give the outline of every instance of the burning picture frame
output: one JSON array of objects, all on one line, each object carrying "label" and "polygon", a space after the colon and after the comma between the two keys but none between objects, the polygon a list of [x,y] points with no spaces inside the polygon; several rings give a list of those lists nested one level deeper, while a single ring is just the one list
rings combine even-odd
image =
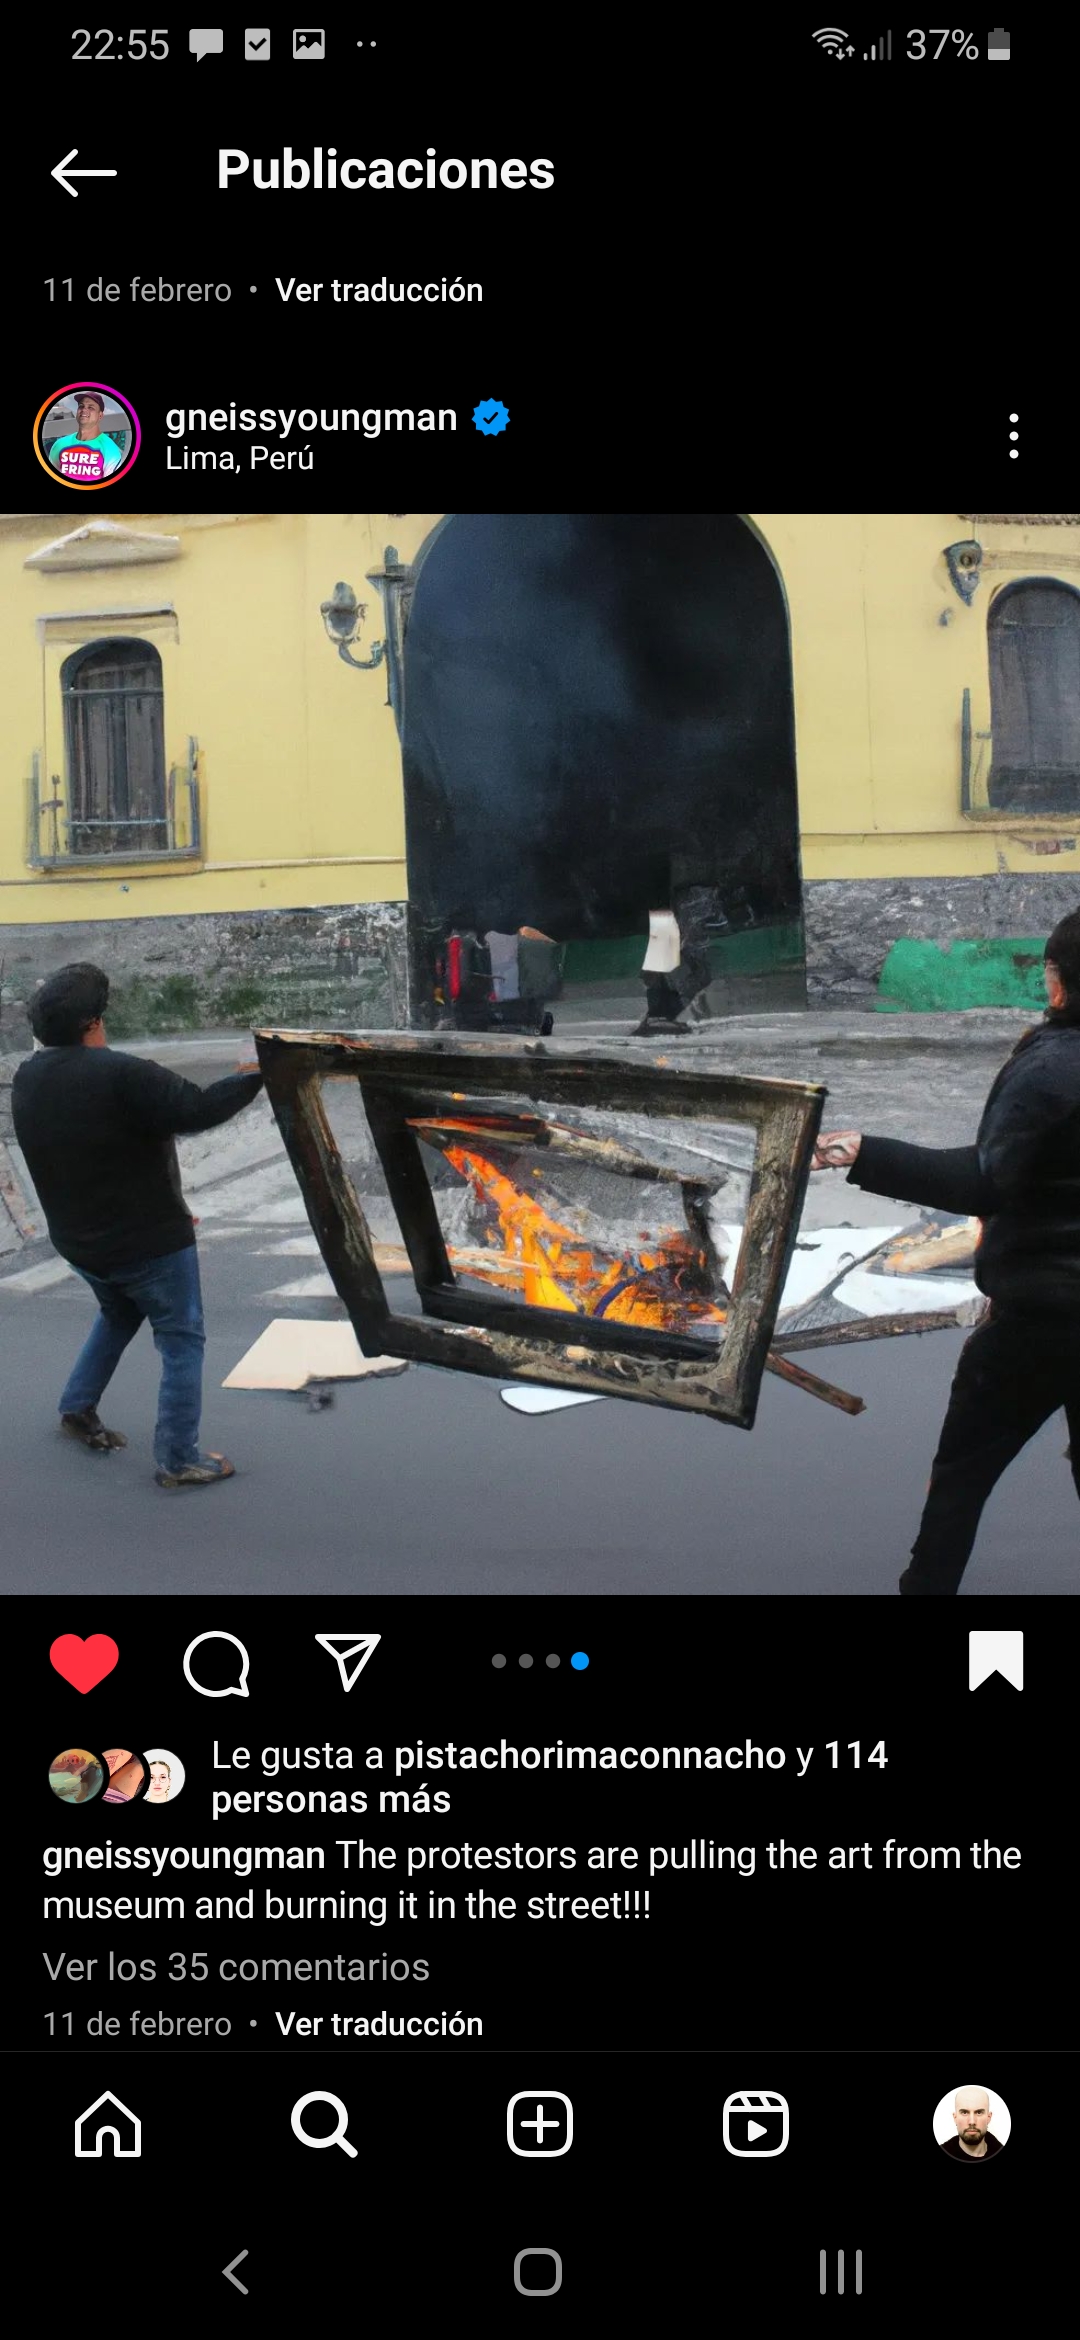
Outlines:
[{"label": "burning picture frame", "polygon": [[[769,1352],[826,1094],[825,1086],[721,1073],[693,1063],[525,1040],[470,1040],[457,1034],[320,1033],[265,1029],[254,1037],[267,1092],[326,1266],[363,1351],[503,1379],[509,1377],[693,1412],[749,1430],[767,1367],[852,1412],[862,1406]],[[685,1225],[658,1237],[647,1230],[631,1258],[624,1244],[597,1251],[536,1196],[537,1181],[551,1164],[675,1190]],[[392,1311],[370,1227],[331,1128],[323,1097],[324,1082],[356,1082],[420,1302],[420,1316]],[[675,1160],[671,1146],[650,1146],[641,1123],[735,1127],[747,1144],[745,1214],[733,1274],[715,1243],[709,1202],[722,1177]],[[498,1214],[502,1251],[452,1253],[441,1224],[424,1148],[485,1194]]]}]

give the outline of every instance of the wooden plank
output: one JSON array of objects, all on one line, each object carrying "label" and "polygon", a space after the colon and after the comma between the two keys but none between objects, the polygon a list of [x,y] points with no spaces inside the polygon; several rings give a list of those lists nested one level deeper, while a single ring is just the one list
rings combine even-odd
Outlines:
[{"label": "wooden plank", "polygon": [[271,1104],[298,1183],[310,1223],[332,1281],[349,1314],[362,1349],[369,1355],[384,1353],[390,1314],[366,1221],[326,1117],[321,1094],[321,1078],[309,1052],[296,1051],[290,1061],[271,1064],[257,1038],[256,1045]]},{"label": "wooden plank", "polygon": [[811,1395],[851,1415],[856,1415],[865,1410],[865,1401],[789,1363],[786,1358],[770,1352],[765,1359],[766,1370]]},{"label": "wooden plank", "polygon": [[925,1312],[907,1312],[895,1315],[864,1318],[831,1326],[787,1334],[777,1330],[773,1337],[773,1350],[785,1354],[828,1346],[841,1345],[960,1327],[970,1328],[981,1320],[974,1302],[953,1310]]},{"label": "wooden plank", "polygon": [[[664,1359],[659,1367],[635,1355],[593,1353],[577,1340],[558,1347],[483,1328],[427,1319],[390,1317],[387,1327],[386,1352],[420,1363],[473,1372],[481,1376],[596,1390],[606,1395],[682,1411],[696,1412],[744,1429],[752,1428],[752,1410],[745,1395],[712,1372]],[[579,1334],[586,1319],[566,1319]]]},{"label": "wooden plank", "polygon": [[616,1059],[606,1043],[593,1054],[587,1049],[527,1038],[517,1043],[464,1036],[376,1032],[347,1035],[274,1029],[255,1034],[257,1048],[268,1067],[293,1055],[308,1056],[327,1077],[356,1076],[406,1090],[422,1087],[437,1094],[439,1104],[452,1110],[454,1093],[492,1096],[533,1095],[542,1090],[545,1101],[640,1112],[653,1110],[679,1119],[699,1115],[761,1123],[770,1107],[798,1100],[823,1102],[827,1092],[823,1084],[794,1082],[707,1070],[698,1065],[651,1055]]},{"label": "wooden plank", "polygon": [[[486,1146],[534,1151],[578,1161],[641,1182],[701,1185],[701,1172],[689,1173],[651,1163],[613,1139],[595,1138],[557,1124],[523,1118],[519,1124],[495,1115],[470,1121],[467,1117],[414,1118],[409,1112],[409,1124],[421,1139],[445,1152],[452,1147],[479,1152]],[[716,1184],[725,1176],[724,1165],[717,1163]]]},{"label": "wooden plank", "polygon": [[662,1329],[535,1306],[499,1295],[417,1285],[425,1311],[440,1320],[520,1334],[531,1340],[552,1340],[563,1346],[573,1338],[599,1351],[611,1351],[661,1362],[666,1358],[715,1367],[723,1343]]},{"label": "wooden plank", "polygon": [[366,1082],[361,1085],[361,1095],[372,1134],[418,1287],[451,1286],[455,1280],[439,1221],[435,1201],[416,1135],[403,1119],[398,1101],[380,1086]]}]

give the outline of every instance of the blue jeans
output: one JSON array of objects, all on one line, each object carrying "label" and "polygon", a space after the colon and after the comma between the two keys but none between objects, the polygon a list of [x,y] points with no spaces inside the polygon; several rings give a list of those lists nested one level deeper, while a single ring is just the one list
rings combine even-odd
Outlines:
[{"label": "blue jeans", "polygon": [[145,1320],[150,1323],[162,1366],[154,1449],[158,1468],[175,1471],[197,1460],[201,1404],[202,1362],[205,1339],[197,1251],[194,1245],[102,1274],[77,1269],[98,1300],[99,1315],[74,1367],[58,1404],[62,1415],[96,1407],[124,1351]]}]

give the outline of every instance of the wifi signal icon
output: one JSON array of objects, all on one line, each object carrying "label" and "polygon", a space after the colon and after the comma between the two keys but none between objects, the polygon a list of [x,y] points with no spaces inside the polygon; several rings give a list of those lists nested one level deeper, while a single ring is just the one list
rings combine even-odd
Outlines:
[{"label": "wifi signal icon", "polygon": [[835,28],[822,28],[814,32],[812,37],[826,51],[837,56],[852,53],[846,32]]}]

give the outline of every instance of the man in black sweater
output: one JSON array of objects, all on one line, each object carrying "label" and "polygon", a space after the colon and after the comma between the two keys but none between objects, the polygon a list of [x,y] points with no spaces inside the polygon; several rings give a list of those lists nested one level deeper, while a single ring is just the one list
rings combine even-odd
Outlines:
[{"label": "man in black sweater", "polygon": [[253,1099],[263,1084],[258,1068],[226,1077],[203,1090],[150,1061],[108,1048],[103,1021],[109,986],[104,972],[89,964],[71,964],[47,980],[33,997],[29,1020],[42,1049],[20,1064],[11,1089],[14,1126],[56,1250],[88,1282],[100,1311],[59,1401],[62,1428],[97,1453],[127,1444],[123,1435],[102,1425],[96,1408],[121,1356],[143,1322],[149,1320],[162,1363],[155,1447],[157,1484],[169,1488],[207,1485],[234,1475],[231,1461],[198,1449],[204,1332],[194,1221],[183,1200],[174,1139],[224,1123]]},{"label": "man in black sweater", "polygon": [[992,1305],[965,1345],[956,1371],[918,1535],[899,1587],[904,1594],[956,1594],[973,1546],[982,1509],[1000,1475],[1040,1427],[1062,1406],[1067,1414],[1073,1479],[1080,1495],[1080,915],[1078,910],[1061,920],[1045,944],[1045,984],[1049,1004],[1042,1024],[1023,1035],[991,1087],[974,1146],[937,1150],[849,1131],[822,1134],[815,1149],[814,1168],[847,1167],[849,1181],[873,1193],[981,1218],[984,1226],[976,1255],[975,1280]]}]

